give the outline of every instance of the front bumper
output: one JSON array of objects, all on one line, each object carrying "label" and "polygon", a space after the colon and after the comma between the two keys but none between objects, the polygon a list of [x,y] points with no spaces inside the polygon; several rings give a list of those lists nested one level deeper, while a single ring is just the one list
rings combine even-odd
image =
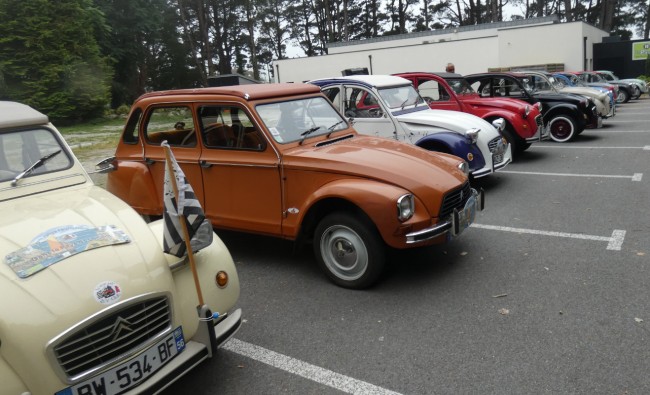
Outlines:
[{"label": "front bumper", "polygon": [[447,234],[449,240],[460,235],[460,233],[474,222],[476,212],[484,210],[484,192],[481,188],[480,192],[472,188],[472,196],[467,201],[461,210],[455,209],[448,219],[425,229],[409,233],[405,235],[407,244],[412,244],[421,243],[439,236]]},{"label": "front bumper", "polygon": [[538,127],[538,129],[535,135],[526,139],[526,142],[529,143],[545,141],[550,139],[550,129],[547,124],[547,126],[542,126]]}]

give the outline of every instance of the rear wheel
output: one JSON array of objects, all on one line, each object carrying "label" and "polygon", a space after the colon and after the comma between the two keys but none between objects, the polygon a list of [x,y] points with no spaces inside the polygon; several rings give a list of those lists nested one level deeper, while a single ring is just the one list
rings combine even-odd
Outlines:
[{"label": "rear wheel", "polygon": [[386,246],[372,223],[365,218],[346,212],[338,212],[326,216],[317,226],[314,236],[314,252],[321,268],[335,284],[346,288],[357,289],[366,288],[374,283],[382,273],[386,262]]},{"label": "rear wheel", "polygon": [[566,142],[572,139],[577,133],[577,129],[575,120],[571,116],[562,114],[563,115],[558,115],[551,119],[549,123],[550,127],[550,135],[553,140],[557,142]]}]

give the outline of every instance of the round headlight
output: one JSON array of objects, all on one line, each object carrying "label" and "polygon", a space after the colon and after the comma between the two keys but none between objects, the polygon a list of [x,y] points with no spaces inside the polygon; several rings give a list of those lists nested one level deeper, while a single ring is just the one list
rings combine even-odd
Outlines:
[{"label": "round headlight", "polygon": [[398,219],[403,222],[411,218],[414,214],[415,209],[414,200],[414,196],[411,194],[406,194],[397,199],[397,209]]},{"label": "round headlight", "polygon": [[464,161],[458,164],[458,169],[461,170],[467,177],[469,174],[469,166],[467,162]]},{"label": "round headlight", "polygon": [[529,105],[526,105],[524,111],[524,118],[526,118],[530,113],[531,109]]}]

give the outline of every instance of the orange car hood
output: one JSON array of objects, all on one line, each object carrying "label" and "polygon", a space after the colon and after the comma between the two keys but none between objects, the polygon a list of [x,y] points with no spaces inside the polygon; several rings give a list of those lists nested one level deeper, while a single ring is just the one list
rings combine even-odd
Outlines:
[{"label": "orange car hood", "polygon": [[350,138],[341,137],[317,144],[318,148],[299,146],[284,152],[284,164],[286,169],[305,170],[316,168],[320,170],[364,178],[369,178],[391,183],[410,191],[420,197],[427,199],[429,194],[435,192],[444,193],[463,184],[467,177],[456,167],[462,160],[454,156],[428,151],[419,147],[383,138],[355,135]]}]

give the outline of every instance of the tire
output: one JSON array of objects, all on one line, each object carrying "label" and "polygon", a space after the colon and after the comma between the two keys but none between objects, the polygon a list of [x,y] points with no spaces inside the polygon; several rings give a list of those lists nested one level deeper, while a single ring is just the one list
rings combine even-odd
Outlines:
[{"label": "tire", "polygon": [[562,114],[556,116],[551,119],[549,123],[550,127],[550,135],[553,141],[560,142],[566,142],[570,140],[577,135],[577,128],[575,120],[571,116]]},{"label": "tire", "polygon": [[514,131],[510,125],[507,125],[504,129],[502,133],[503,135],[511,145],[511,150],[513,157],[518,157],[524,150],[528,148],[526,141],[522,138]]},{"label": "tire", "polygon": [[630,97],[629,93],[625,90],[623,90],[619,89],[619,90],[616,101],[618,103],[627,103],[630,99]]},{"label": "tire", "polygon": [[637,98],[638,100],[641,95],[641,91],[639,87],[635,85],[633,87],[632,97],[631,98],[636,100]]},{"label": "tire", "polygon": [[334,283],[344,288],[357,289],[367,288],[378,280],[383,271],[386,261],[386,246],[372,223],[368,220],[347,212],[337,212],[328,215],[322,219],[316,228],[313,241],[314,253],[321,268]]}]

